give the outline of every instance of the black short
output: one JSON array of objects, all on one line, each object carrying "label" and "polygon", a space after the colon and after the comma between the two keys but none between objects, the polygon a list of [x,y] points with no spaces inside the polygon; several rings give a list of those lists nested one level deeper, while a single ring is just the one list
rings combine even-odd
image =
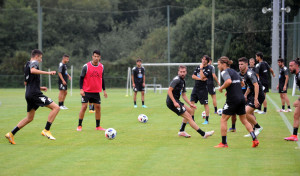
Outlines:
[{"label": "black short", "polygon": [[269,87],[267,83],[262,83],[264,93],[270,92],[269,91]]},{"label": "black short", "polygon": [[195,88],[193,88],[191,95],[190,101],[192,101],[196,103],[197,103],[199,100],[200,104],[204,105],[202,104],[208,104],[208,92],[207,87],[201,89]]},{"label": "black short", "polygon": [[208,93],[211,95],[215,95],[216,93],[214,84],[207,84]]},{"label": "black short", "polygon": [[242,87],[242,91],[244,95],[247,89],[243,89]]},{"label": "black short", "polygon": [[31,96],[26,97],[27,105],[27,112],[29,112],[33,109],[36,110],[40,107],[38,106],[45,106],[50,105],[53,101],[49,98],[46,96],[42,94],[37,95]]},{"label": "black short", "polygon": [[238,115],[242,115],[246,113],[245,108],[245,99],[243,98],[238,101],[234,102],[226,102],[223,108],[223,114],[228,115],[232,115],[236,114]]},{"label": "black short", "polygon": [[97,104],[101,104],[101,100],[100,95],[99,93],[91,93],[85,92],[85,96],[82,96],[81,101],[81,103],[88,103],[88,102]]},{"label": "black short", "polygon": [[171,101],[166,101],[167,107],[179,116],[183,114],[186,110],[183,103],[178,100],[175,101],[180,105],[180,108],[177,108],[175,107],[173,102]]},{"label": "black short", "polygon": [[284,85],[280,86],[282,85],[279,85],[279,93],[287,93],[287,88],[284,92],[283,89]]},{"label": "black short", "polygon": [[246,107],[247,106],[249,106],[255,109],[261,109],[261,105],[262,105],[265,99],[265,98],[264,94],[259,94],[258,99],[260,106],[256,108],[254,102],[254,96],[252,93],[250,96],[250,93],[247,97]]},{"label": "black short", "polygon": [[145,88],[144,88],[142,83],[135,83],[135,87],[133,87],[133,91],[135,92],[140,91],[144,91]]},{"label": "black short", "polygon": [[64,83],[59,83],[59,90],[67,90],[67,84],[65,85],[62,84]]}]

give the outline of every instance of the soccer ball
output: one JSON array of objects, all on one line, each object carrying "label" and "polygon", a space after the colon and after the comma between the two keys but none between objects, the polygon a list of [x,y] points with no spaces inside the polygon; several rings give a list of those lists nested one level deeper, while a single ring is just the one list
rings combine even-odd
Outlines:
[{"label": "soccer ball", "polygon": [[105,132],[105,137],[110,140],[115,139],[115,138],[117,134],[116,130],[112,128],[108,128]]},{"label": "soccer ball", "polygon": [[144,123],[146,123],[148,121],[148,117],[144,114],[140,114],[138,117],[139,122]]},{"label": "soccer ball", "polygon": [[206,118],[206,112],[204,110],[202,113],[202,117],[205,118]]},{"label": "soccer ball", "polygon": [[218,115],[220,115],[221,117],[223,110],[224,109],[218,109],[217,111]]}]

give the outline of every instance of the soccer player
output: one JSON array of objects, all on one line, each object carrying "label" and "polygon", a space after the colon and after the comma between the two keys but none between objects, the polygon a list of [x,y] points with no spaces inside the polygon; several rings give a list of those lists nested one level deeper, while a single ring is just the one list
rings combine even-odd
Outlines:
[{"label": "soccer player", "polygon": [[[273,77],[275,77],[274,71],[273,70],[269,65],[267,62],[263,61],[263,54],[262,52],[258,52],[257,54],[256,52],[256,59],[258,62],[258,64],[256,66],[256,72],[257,76],[262,84],[265,96],[266,98],[266,93],[269,92],[269,83],[268,74],[269,70],[271,72]],[[263,103],[264,109],[263,111],[258,111],[259,114],[266,114],[267,110],[267,100],[265,99]]]},{"label": "soccer player", "polygon": [[[299,125],[300,115],[300,97],[295,101],[293,105],[294,105],[295,109],[294,116],[293,130],[293,134],[289,137],[284,138],[285,140],[290,141],[298,141],[298,137],[297,137]],[[290,61],[289,65],[289,69],[292,74],[295,74],[295,79],[298,87],[300,88],[300,73],[299,68],[300,62],[300,58],[293,59],[295,60]]]},{"label": "soccer player", "polygon": [[250,58],[249,60],[249,64],[248,69],[254,71],[255,73],[255,59],[254,58]]},{"label": "soccer player", "polygon": [[136,101],[137,92],[140,91],[141,91],[141,96],[142,106],[143,108],[147,108],[147,107],[144,103],[144,98],[145,80],[145,71],[144,67],[141,66],[142,62],[142,60],[141,59],[137,59],[136,62],[136,67],[133,67],[132,72],[132,84],[134,92],[134,98],[133,96],[134,104],[134,108],[137,108]]},{"label": "soccer player", "polygon": [[29,123],[34,119],[35,113],[39,106],[44,106],[52,110],[49,114],[48,119],[45,128],[41,133],[44,136],[51,140],[55,140],[50,131],[50,128],[54,120],[60,109],[59,106],[41,92],[42,91],[47,91],[47,87],[40,87],[40,74],[56,75],[56,71],[52,71],[48,72],[39,70],[39,64],[42,60],[43,53],[39,49],[34,49],[31,53],[31,59],[24,70],[26,86],[25,98],[27,102],[27,116],[17,124],[17,125],[12,131],[7,133],[5,136],[11,144],[16,144],[14,140],[14,135],[21,129]]},{"label": "soccer player", "polygon": [[64,101],[66,97],[67,93],[67,83],[68,79],[71,80],[71,76],[68,74],[67,69],[67,64],[69,61],[69,56],[65,54],[64,56],[63,54],[62,60],[59,64],[58,72],[59,80],[58,78],[59,92],[59,97],[58,95],[59,105],[60,109],[69,109],[65,106],[64,105]]},{"label": "soccer player", "polygon": [[82,129],[82,123],[84,116],[84,114],[87,108],[88,102],[93,103],[94,103],[95,108],[96,130],[100,130],[104,131],[107,129],[105,129],[100,126],[101,112],[101,105],[100,107],[101,101],[100,94],[99,94],[103,89],[104,97],[107,98],[107,94],[105,88],[105,84],[103,75],[104,73],[104,66],[100,63],[101,57],[100,51],[98,50],[94,50],[92,56],[92,61],[89,62],[84,65],[80,76],[80,93],[82,97],[81,100],[82,105],[81,109],[79,113],[79,121],[77,129],[77,131],[81,131]]},{"label": "soccer player", "polygon": [[[282,104],[282,109],[279,110],[279,112],[290,112],[292,111],[290,107],[290,102],[287,93],[288,85],[289,75],[287,67],[284,64],[284,59],[280,58],[278,60],[278,65],[280,69],[279,74],[279,84],[277,86],[277,90],[279,90],[279,92]],[[288,109],[286,111],[285,108],[285,102],[288,105]]]},{"label": "soccer player", "polygon": [[234,114],[240,115],[239,116],[240,120],[249,132],[252,137],[253,141],[252,147],[257,147],[259,143],[251,125],[247,120],[245,112],[245,100],[241,87],[241,81],[239,76],[237,72],[229,67],[233,62],[228,57],[224,56],[222,56],[218,61],[218,67],[221,72],[221,76],[224,81],[224,84],[218,89],[221,94],[225,88],[227,92],[226,98],[226,102],[223,108],[222,116],[220,122],[221,120],[221,130],[222,142],[215,146],[217,148],[226,148],[228,147],[227,140],[227,122],[230,117]]},{"label": "soccer player", "polygon": [[[244,81],[247,86],[247,90],[244,94],[246,101],[246,116],[249,123],[254,127],[255,134],[257,137],[262,130],[264,128],[262,127],[257,123],[256,118],[254,115],[254,111],[255,109],[259,109],[265,98],[263,90],[262,85],[258,79],[255,72],[249,69],[248,68],[248,59],[244,57],[243,57],[238,60],[239,62],[239,68],[242,75],[244,75]],[[250,133],[244,136],[246,137],[250,137]]]},{"label": "soccer player", "polygon": [[215,73],[215,68],[212,63],[212,59],[210,58],[209,57],[209,61],[208,66],[209,64],[212,68],[211,74],[209,74],[207,78],[208,78],[207,83],[208,92],[211,96],[213,101],[214,109],[214,113],[217,114],[217,108],[216,93],[214,83],[214,79],[218,84],[220,87],[220,84],[217,77]]},{"label": "soccer player", "polygon": [[[208,65],[209,60],[209,56],[205,55],[202,58],[202,63],[198,66],[196,68],[191,78],[195,80],[195,84],[192,91],[190,99],[191,103],[194,105],[199,101],[201,105],[204,105],[206,116],[206,118],[203,124],[208,124],[209,122],[209,110],[208,99],[207,78],[209,74],[210,76],[212,69],[212,67]],[[196,109],[192,108],[192,117],[194,120],[194,114],[195,110]]]},{"label": "soccer player", "polygon": [[[178,133],[179,136],[182,136],[188,138],[192,136],[185,132],[185,127],[188,121],[189,122],[190,126],[194,129],[204,138],[206,138],[212,135],[213,135],[214,131],[205,132],[201,130],[192,118],[191,114],[192,112],[191,108],[196,108],[196,106],[189,101],[186,95],[186,86],[185,81],[184,79],[187,73],[187,69],[186,66],[185,66],[180,65],[178,69],[178,75],[174,78],[170,84],[166,101],[167,107],[179,116],[182,116],[183,118],[182,124],[180,129]],[[190,105],[190,107],[189,107],[185,105],[179,100],[181,95],[183,99],[184,99],[186,103]]]}]

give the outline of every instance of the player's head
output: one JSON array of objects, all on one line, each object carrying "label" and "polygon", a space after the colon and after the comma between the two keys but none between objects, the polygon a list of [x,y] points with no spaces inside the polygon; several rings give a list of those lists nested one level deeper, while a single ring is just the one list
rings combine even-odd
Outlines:
[{"label": "player's head", "polygon": [[255,59],[254,58],[250,58],[249,61],[250,68],[251,67],[255,67]]},{"label": "player's head", "polygon": [[210,58],[208,55],[204,55],[202,58],[202,63],[204,66],[208,65]]},{"label": "player's head", "polygon": [[141,67],[142,61],[142,59],[138,58],[136,61],[136,65],[139,67]]},{"label": "player's head", "polygon": [[62,60],[63,63],[65,64],[69,62],[69,55],[65,54],[64,53]]},{"label": "player's head", "polygon": [[183,79],[184,79],[187,73],[187,67],[183,65],[180,65],[178,68],[178,76],[179,76]]},{"label": "player's head", "polygon": [[279,67],[282,68],[284,65],[284,59],[283,58],[279,58],[277,61]]},{"label": "player's head", "polygon": [[221,71],[225,70],[226,68],[230,67],[230,65],[234,62],[231,60],[229,60],[229,58],[225,56],[223,56],[219,58],[218,61],[218,69]]},{"label": "player's head", "polygon": [[94,63],[97,64],[99,61],[100,63],[101,58],[101,54],[99,50],[94,50],[93,53],[92,58]]},{"label": "player's head", "polygon": [[295,59],[291,61],[290,61],[289,65],[289,69],[292,74],[295,74],[299,72],[299,70],[300,58],[297,58]]},{"label": "player's head", "polygon": [[261,52],[257,52],[256,55],[256,60],[259,61],[263,60],[263,53]]},{"label": "player's head", "polygon": [[37,60],[39,62],[43,61],[42,60],[42,58],[43,54],[42,51],[38,50],[39,49],[35,49],[33,50],[32,50],[31,54],[31,58]]},{"label": "player's head", "polygon": [[241,72],[245,72],[248,68],[248,59],[245,57],[240,58],[238,59],[239,65],[239,69]]},{"label": "player's head", "polygon": [[209,60],[208,64],[211,65],[212,61],[212,60],[209,56]]}]

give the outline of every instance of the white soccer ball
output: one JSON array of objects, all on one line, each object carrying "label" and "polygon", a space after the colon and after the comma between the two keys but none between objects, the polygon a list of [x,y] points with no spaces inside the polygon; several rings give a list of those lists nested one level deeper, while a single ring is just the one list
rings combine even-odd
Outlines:
[{"label": "white soccer ball", "polygon": [[206,112],[204,110],[202,113],[202,117],[205,118],[206,118]]},{"label": "white soccer ball", "polygon": [[218,115],[220,115],[221,117],[223,110],[224,109],[218,109],[217,111]]},{"label": "white soccer ball", "polygon": [[140,114],[138,117],[139,122],[144,123],[146,123],[148,121],[148,117],[144,114]]},{"label": "white soccer ball", "polygon": [[110,140],[115,139],[115,138],[117,134],[116,130],[112,128],[108,128],[105,132],[105,137]]}]

